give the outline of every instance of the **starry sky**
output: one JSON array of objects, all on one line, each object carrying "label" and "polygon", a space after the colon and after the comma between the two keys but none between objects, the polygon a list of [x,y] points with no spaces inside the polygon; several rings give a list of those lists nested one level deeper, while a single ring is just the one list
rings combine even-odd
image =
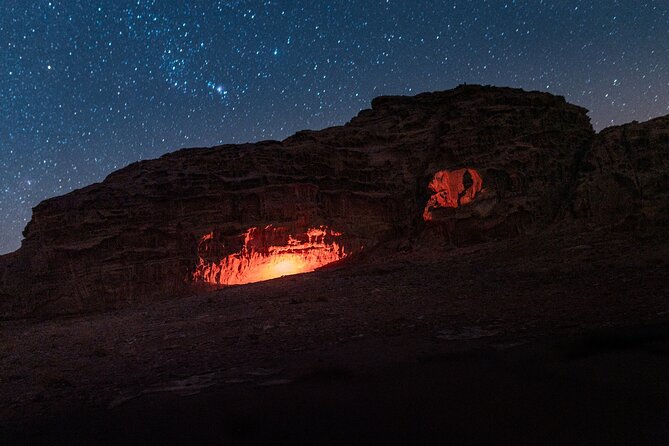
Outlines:
[{"label": "starry sky", "polygon": [[669,2],[632,0],[323,0],[235,0],[229,1],[113,0],[0,0],[0,254],[17,249],[33,206],[43,200],[103,179],[107,174],[135,160],[154,158],[177,148],[283,138],[303,128],[317,129],[346,122],[376,96],[448,89],[466,82],[518,87],[558,94],[589,109],[595,128],[669,114]]}]

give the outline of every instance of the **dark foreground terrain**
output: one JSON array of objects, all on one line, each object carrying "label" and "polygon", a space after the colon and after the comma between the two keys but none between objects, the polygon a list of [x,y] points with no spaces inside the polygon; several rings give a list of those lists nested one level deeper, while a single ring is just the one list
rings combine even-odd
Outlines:
[{"label": "dark foreground terrain", "polygon": [[46,320],[0,321],[0,444],[125,444],[203,443],[226,444],[426,444],[669,444],[669,242],[664,238],[599,231],[594,233],[561,233],[460,248],[434,247],[364,259],[349,266],[178,299],[144,304],[110,312]]}]

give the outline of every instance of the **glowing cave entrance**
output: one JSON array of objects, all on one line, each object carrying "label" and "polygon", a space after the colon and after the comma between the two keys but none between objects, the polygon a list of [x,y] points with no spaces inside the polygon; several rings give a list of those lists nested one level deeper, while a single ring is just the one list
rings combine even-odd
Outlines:
[{"label": "glowing cave entrance", "polygon": [[341,234],[326,227],[310,228],[302,233],[292,234],[285,228],[269,225],[263,228],[252,227],[240,236],[224,236],[214,232],[204,235],[201,239],[198,247],[199,261],[193,276],[193,281],[215,285],[235,285],[263,281],[283,276],[315,271],[318,268],[345,258],[348,254],[341,243]]},{"label": "glowing cave entrance", "polygon": [[443,170],[436,173],[427,187],[434,192],[428,201],[424,210],[423,217],[425,221],[429,221],[433,219],[433,211],[440,208],[457,208],[472,202],[478,193],[482,191],[483,180],[476,170],[469,168],[465,168],[452,171]]}]

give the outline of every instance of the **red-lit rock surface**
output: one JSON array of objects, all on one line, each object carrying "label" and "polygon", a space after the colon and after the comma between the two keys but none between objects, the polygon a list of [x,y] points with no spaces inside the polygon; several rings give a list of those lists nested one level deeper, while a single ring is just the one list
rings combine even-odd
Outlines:
[{"label": "red-lit rock surface", "polygon": [[310,272],[346,258],[349,254],[344,249],[340,241],[342,234],[325,227],[317,228],[310,228],[303,233],[291,234],[283,228],[269,225],[263,228],[253,227],[246,231],[243,236],[227,237],[212,232],[202,237],[198,249],[198,263],[192,278],[194,282],[212,285],[238,285],[268,280],[284,276]]},{"label": "red-lit rock surface", "polygon": [[[626,212],[660,218],[666,208],[666,143],[666,119],[630,126],[649,128],[648,138],[632,135],[621,141],[614,136],[622,130],[609,130],[597,137],[584,110],[550,94],[495,87],[463,86],[453,90],[410,97],[380,97],[345,126],[298,133],[284,141],[181,150],[154,160],[135,163],[108,176],[105,181],[41,203],[35,208],[20,250],[0,259],[0,311],[4,318],[27,314],[66,313],[122,306],[139,301],[195,292],[192,279],[199,264],[201,239],[209,233],[238,240],[251,228],[278,227],[290,234],[303,234],[311,228],[327,227],[342,234],[339,243],[344,253],[362,248],[370,256],[376,248],[403,249],[446,241],[456,244],[494,238],[504,238],[548,227],[571,216],[596,216],[606,222],[610,221],[607,202],[623,203],[625,195],[639,190],[625,184],[630,177],[644,189],[638,208]],[[438,171],[457,172],[467,168],[481,176],[482,190],[457,207],[442,207],[430,211],[430,221],[424,221],[424,211],[434,192],[428,186]],[[636,168],[627,168],[627,158]],[[641,150],[646,142],[654,147]],[[210,262],[224,261],[225,255]]]},{"label": "red-lit rock surface", "polygon": [[424,221],[430,221],[434,220],[433,213],[439,209],[453,209],[470,204],[482,190],[483,180],[476,170],[472,169],[460,169],[453,171],[448,171],[444,170],[436,172],[428,187],[433,193],[426,205],[423,214]]}]

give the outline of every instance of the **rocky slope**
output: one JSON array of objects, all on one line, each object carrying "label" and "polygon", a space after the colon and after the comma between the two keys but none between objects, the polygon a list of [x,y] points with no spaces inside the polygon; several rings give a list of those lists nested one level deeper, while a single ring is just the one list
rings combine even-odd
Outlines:
[{"label": "rocky slope", "polygon": [[[204,261],[211,265],[227,265],[270,252],[270,241],[280,238],[306,241],[305,235],[317,227],[340,235],[337,242],[345,253],[374,252],[375,247],[403,249],[440,240],[458,244],[492,238],[503,238],[542,229],[572,216],[616,224],[624,216],[661,222],[668,214],[667,176],[668,118],[610,129],[596,136],[585,110],[550,94],[495,87],[464,86],[448,91],[408,97],[380,97],[345,126],[300,132],[286,140],[183,150],[149,161],[138,162],[108,176],[103,182],[42,203],[35,208],[20,250],[0,259],[0,307],[3,316],[76,312],[120,306],[131,302],[192,292],[202,286],[195,269]],[[253,228],[269,233],[253,245],[254,253],[242,248],[244,236]]]}]

